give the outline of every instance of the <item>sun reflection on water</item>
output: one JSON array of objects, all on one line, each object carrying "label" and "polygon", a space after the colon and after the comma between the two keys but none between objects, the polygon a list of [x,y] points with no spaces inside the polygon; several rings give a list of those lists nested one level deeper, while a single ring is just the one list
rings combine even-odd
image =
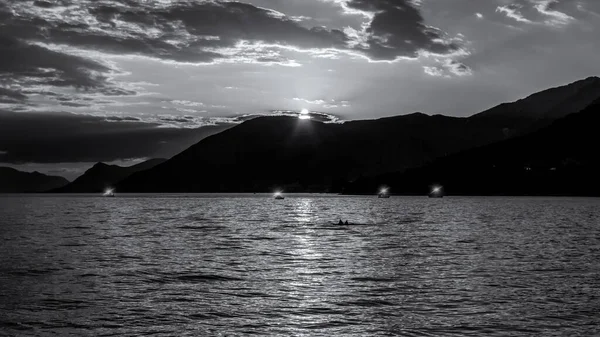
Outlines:
[{"label": "sun reflection on water", "polygon": [[305,198],[295,200],[295,206],[294,210],[295,212],[295,216],[294,220],[302,224],[306,224],[314,222],[315,218],[312,199]]}]

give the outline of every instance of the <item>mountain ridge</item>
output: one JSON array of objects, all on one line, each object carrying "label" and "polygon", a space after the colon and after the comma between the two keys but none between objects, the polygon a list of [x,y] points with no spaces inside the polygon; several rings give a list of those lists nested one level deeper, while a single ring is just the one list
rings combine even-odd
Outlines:
[{"label": "mountain ridge", "polygon": [[[483,144],[504,138],[501,131],[468,124],[466,119],[421,114],[363,121],[351,121],[341,124],[327,124],[290,117],[259,117],[207,138],[153,169],[133,174],[117,186],[118,191],[133,192],[216,192],[262,191],[283,186],[292,190],[302,191],[311,190],[320,191],[340,180],[351,179],[360,175],[373,174],[412,167],[446,153],[450,153],[470,147],[472,143]],[[378,144],[386,144],[374,152],[372,148]],[[201,179],[198,175],[209,175],[211,179]],[[244,166],[242,172],[236,169]]]},{"label": "mountain ridge", "polygon": [[383,185],[388,186],[394,194],[425,195],[431,185],[443,185],[447,193],[457,195],[570,195],[600,196],[600,184],[595,177],[600,170],[600,159],[595,156],[597,139],[595,131],[600,122],[600,98],[585,109],[555,121],[551,125],[530,134],[466,151],[442,158],[427,165],[402,172],[386,174],[360,180],[348,185],[345,192],[349,194],[371,194]]},{"label": "mountain ridge", "polygon": [[[468,117],[473,119],[484,118],[493,118],[498,116],[516,118],[531,118],[536,119],[557,118],[561,118],[569,114],[580,111],[591,104],[600,97],[600,77],[592,76],[567,84],[543,90],[512,102],[503,103]],[[551,103],[550,106],[539,104],[542,102]],[[523,112],[527,114],[520,114]]]},{"label": "mountain ridge", "polygon": [[67,185],[54,189],[49,190],[50,193],[96,193],[101,192],[136,172],[149,169],[167,160],[167,159],[158,158],[145,161],[132,166],[124,167],[116,165],[111,165],[101,162],[95,164],[83,174]]},{"label": "mountain ridge", "polygon": [[340,124],[329,124],[283,116],[254,118],[197,143],[155,168],[133,174],[117,185],[118,191],[133,192],[263,192],[275,189],[302,192],[337,192],[348,182],[364,177],[408,170],[463,151],[488,145],[540,130],[560,117],[581,111],[581,107],[600,98],[600,77],[589,78],[535,93],[515,102],[500,105],[469,117],[431,116],[420,112],[377,119],[348,121]]},{"label": "mountain ridge", "polygon": [[46,175],[36,171],[32,172],[24,172],[13,168],[0,166],[0,193],[32,193],[43,192],[47,190],[64,186],[70,182],[65,177]]},{"label": "mountain ridge", "polygon": [[100,192],[106,188],[116,186],[118,192],[262,192],[278,189],[299,192],[339,192],[348,182],[415,169],[457,154],[533,133],[568,115],[582,111],[582,106],[600,99],[600,77],[589,77],[570,84],[541,91],[511,103],[504,103],[469,117],[453,117],[441,115],[430,115],[420,112],[374,119],[346,121],[342,123],[323,123],[317,120],[303,120],[288,116],[265,116],[248,119],[241,124],[205,138],[169,159],[125,168],[99,162],[80,177],[66,186],[51,191],[61,193]]}]

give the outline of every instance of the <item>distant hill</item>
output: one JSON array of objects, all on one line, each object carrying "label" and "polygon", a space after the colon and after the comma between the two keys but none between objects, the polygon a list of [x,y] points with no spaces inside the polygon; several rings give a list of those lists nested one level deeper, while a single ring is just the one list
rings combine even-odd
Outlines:
[{"label": "distant hill", "polygon": [[0,167],[0,193],[18,193],[41,192],[51,189],[61,187],[69,183],[69,181],[63,177],[57,176],[50,176],[35,172],[32,173],[19,171],[15,169],[6,167]]},{"label": "distant hill", "polygon": [[433,184],[443,185],[446,193],[456,195],[567,195],[600,196],[600,181],[598,177],[600,170],[600,156],[598,156],[598,128],[600,124],[600,98],[581,112],[557,120],[549,126],[531,134],[449,156],[422,167],[393,174],[386,174],[371,178],[361,179],[347,186],[346,193],[367,194],[375,194],[379,186],[386,185],[391,188],[392,193],[425,195]]},{"label": "distant hill", "polygon": [[150,160],[128,167],[123,167],[116,165],[109,165],[100,162],[96,164],[75,180],[67,185],[59,188],[53,189],[49,192],[56,193],[98,193],[103,191],[107,188],[112,187],[117,183],[134,173],[137,172],[149,169],[167,160],[165,159],[150,159]]}]

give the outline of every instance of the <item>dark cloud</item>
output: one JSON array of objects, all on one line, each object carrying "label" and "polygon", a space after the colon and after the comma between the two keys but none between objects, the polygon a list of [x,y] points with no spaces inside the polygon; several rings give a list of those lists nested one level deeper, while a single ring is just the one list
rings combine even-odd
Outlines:
[{"label": "dark cloud", "polygon": [[131,117],[127,116],[123,117],[113,116],[108,116],[110,117],[106,117],[105,120],[110,121],[141,121],[141,119],[136,117]]},{"label": "dark cloud", "polygon": [[373,18],[367,29],[368,37],[368,48],[367,53],[373,58],[386,60],[393,59],[399,56],[414,56],[417,51],[423,50],[439,54],[445,54],[456,50],[460,47],[455,42],[447,42],[440,30],[426,25],[420,12],[413,2],[406,0],[351,0],[347,3],[347,7],[373,14]]},{"label": "dark cloud", "polygon": [[[180,1],[164,6],[158,3],[120,0],[106,1],[65,0],[55,1],[22,1],[0,0],[0,83],[11,85],[16,93],[23,90],[31,91],[32,87],[46,86],[73,87],[86,90],[93,90],[107,96],[135,95],[135,91],[122,88],[109,82],[111,69],[92,53],[83,57],[73,55],[74,50],[94,50],[121,55],[126,54],[135,54],[176,61],[205,63],[220,59],[239,57],[265,63],[273,63],[285,61],[283,57],[275,55],[266,58],[261,51],[246,53],[242,50],[227,50],[235,47],[239,41],[261,41],[267,43],[293,45],[303,47],[344,47],[345,35],[340,31],[319,28],[307,29],[299,26],[293,20],[278,16],[273,11],[238,2]],[[0,98],[3,102],[12,103],[24,100],[19,96],[3,94]]]},{"label": "dark cloud", "polygon": [[176,118],[162,118],[159,120],[163,121],[168,122],[187,123],[192,123],[192,122],[189,118],[183,117],[180,117]]},{"label": "dark cloud", "polygon": [[51,2],[47,1],[41,1],[37,0],[33,2],[34,5],[39,7],[46,8],[51,8],[55,6],[56,5]]},{"label": "dark cloud", "polygon": [[[180,1],[164,7],[153,2],[115,1],[71,1],[63,0],[52,6],[65,8],[64,16],[48,16],[42,11],[23,11],[31,15],[10,15],[5,12],[6,19],[2,25],[4,30],[25,39],[49,41],[87,48],[102,50],[108,52],[137,54],[178,61],[209,62],[227,56],[219,52],[218,48],[231,47],[241,40],[260,41],[293,45],[306,48],[338,46],[343,47],[345,40],[345,34],[338,30],[328,30],[320,27],[311,29],[301,27],[293,20],[275,15],[272,11],[240,2]],[[23,8],[32,5],[28,0],[17,3],[5,4],[5,8]],[[73,16],[67,17],[67,6],[73,6],[77,9],[68,8]]]},{"label": "dark cloud", "polygon": [[91,105],[89,104],[73,102],[61,102],[60,105],[63,106],[69,107],[73,107],[77,108],[78,107],[87,107]]},{"label": "dark cloud", "polygon": [[26,98],[26,96],[20,92],[6,88],[4,88],[0,87],[0,103],[19,103],[23,102]]},{"label": "dark cloud", "polygon": [[[11,36],[7,36],[0,33],[0,83],[12,87],[12,89],[0,88],[0,102],[9,103],[22,103],[26,101],[28,94],[40,94],[48,96],[54,96],[45,90],[39,90],[40,86],[48,87],[71,87],[83,91],[94,91],[110,96],[135,95],[135,91],[115,87],[108,79],[107,73],[111,70],[104,65],[91,59],[50,50],[42,46],[29,43]],[[78,103],[65,103],[61,105],[76,107],[85,106]]]},{"label": "dark cloud", "polygon": [[155,157],[169,157],[180,152],[205,137],[228,128],[234,124],[225,124],[191,129],[169,128],[160,127],[156,124],[138,122],[134,118],[96,117],[63,113],[59,114],[39,113],[21,113],[0,111],[0,150],[3,154],[0,161],[10,163],[47,163],[111,161],[132,158]]},{"label": "dark cloud", "polygon": [[[5,3],[5,7],[16,9],[19,15],[5,13],[7,18],[2,25],[4,30],[25,39],[47,41],[109,52],[137,54],[177,61],[206,62],[234,57],[222,48],[234,48],[239,41],[261,42],[305,48],[325,48],[352,49],[375,59],[392,60],[400,56],[414,56],[420,49],[436,53],[447,53],[459,48],[456,44],[443,42],[443,33],[425,24],[418,8],[408,0],[349,0],[347,7],[374,14],[373,20],[367,30],[367,45],[352,43],[351,38],[341,30],[318,27],[309,28],[299,25],[297,21],[278,12],[240,2],[200,1],[178,1],[167,4],[121,0],[103,1],[63,0],[52,3],[36,1],[37,6],[46,7],[51,6],[56,7],[52,16],[46,15],[43,9],[29,10],[35,5],[29,1]],[[256,62],[272,62],[273,58],[257,55]]]},{"label": "dark cloud", "polygon": [[[139,55],[171,62],[209,63],[218,62],[298,65],[287,47],[296,47],[318,56],[348,53],[361,54],[376,60],[393,60],[402,56],[415,57],[421,50],[444,55],[460,48],[457,44],[446,39],[442,32],[425,24],[418,7],[408,0],[350,0],[343,6],[373,16],[363,31],[356,31],[303,26],[294,18],[273,10],[242,2],[210,0],[152,1],[114,0],[0,0],[0,82],[13,92],[9,96],[7,88],[0,96],[1,102],[16,105],[27,102],[27,96],[53,91],[61,92],[52,87],[73,88],[106,96],[129,96],[138,94],[132,87],[120,82],[117,74],[127,74],[116,67],[118,62],[106,55]],[[93,105],[80,102],[67,101],[59,104],[65,107],[79,108]]]},{"label": "dark cloud", "polygon": [[4,78],[24,77],[33,82],[40,84],[47,84],[57,86],[72,86],[80,88],[96,87],[102,84],[105,79],[100,73],[109,70],[102,65],[91,60],[52,51],[36,45],[31,45],[13,37],[0,35],[0,75]]},{"label": "dark cloud", "polygon": [[107,96],[123,96],[134,95],[137,93],[134,91],[116,87],[104,87],[99,91],[103,94]]}]

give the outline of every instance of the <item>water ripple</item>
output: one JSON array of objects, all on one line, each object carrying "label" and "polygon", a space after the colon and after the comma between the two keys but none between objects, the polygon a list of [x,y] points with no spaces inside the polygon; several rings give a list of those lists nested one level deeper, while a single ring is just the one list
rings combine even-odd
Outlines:
[{"label": "water ripple", "polygon": [[[36,196],[0,196],[0,335],[15,336],[210,336],[214,335],[345,336],[600,336],[600,204],[598,199],[540,198],[398,198],[342,197],[322,195],[294,195],[278,203],[263,195],[225,195],[217,197],[198,195],[160,195],[113,198]],[[348,220],[350,225],[336,225],[340,219]]]}]

